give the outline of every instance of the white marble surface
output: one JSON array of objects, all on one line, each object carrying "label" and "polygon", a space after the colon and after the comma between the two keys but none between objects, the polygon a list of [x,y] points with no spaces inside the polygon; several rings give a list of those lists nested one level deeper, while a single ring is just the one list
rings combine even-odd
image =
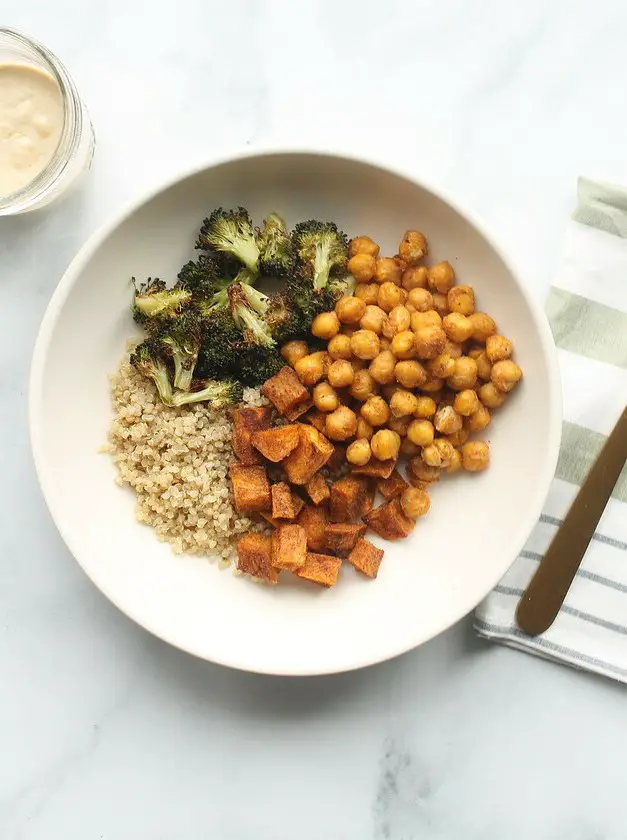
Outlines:
[{"label": "white marble surface", "polygon": [[45,509],[31,465],[26,426],[26,385],[30,352],[41,316],[60,274],[83,239],[126,200],[179,169],[230,148],[276,143],[344,148],[394,162],[444,185],[481,212],[541,296],[558,259],[560,235],[572,204],[577,174],[627,181],[627,119],[625,115],[627,8],[621,1],[453,0],[447,3],[386,1],[194,0],[98,0],[3,0],[1,21],[42,39],[68,63],[91,109],[98,137],[95,165],[81,193],[48,215],[0,221],[0,307],[5,325],[0,376],[3,486],[0,562],[0,840],[446,840],[625,840],[627,819],[623,757],[627,751],[625,688],[475,640],[468,621],[410,655],[364,672],[330,678],[292,681],[244,675],[193,660],[148,636],[110,606],[88,582],[63,545]]}]

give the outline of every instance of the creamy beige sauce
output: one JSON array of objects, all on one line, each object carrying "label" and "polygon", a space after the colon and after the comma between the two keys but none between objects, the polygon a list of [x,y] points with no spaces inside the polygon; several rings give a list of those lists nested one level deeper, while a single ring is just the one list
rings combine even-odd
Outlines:
[{"label": "creamy beige sauce", "polygon": [[59,87],[51,76],[38,68],[22,64],[0,64],[0,195],[7,195],[25,186],[37,176],[50,160],[58,144],[63,124],[63,104]]}]

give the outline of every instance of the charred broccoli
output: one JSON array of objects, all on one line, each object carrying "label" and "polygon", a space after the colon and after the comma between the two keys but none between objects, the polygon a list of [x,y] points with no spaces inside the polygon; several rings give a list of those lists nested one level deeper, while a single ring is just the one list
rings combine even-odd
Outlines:
[{"label": "charred broccoli", "polygon": [[235,210],[225,210],[219,207],[207,218],[203,222],[196,245],[198,249],[228,254],[234,257],[247,268],[255,276],[258,271],[258,264],[260,253],[252,223],[247,211],[242,207]]},{"label": "charred broccoli", "polygon": [[191,301],[192,296],[190,291],[184,288],[177,288],[167,289],[165,283],[157,278],[153,279],[149,278],[145,283],[137,286],[135,278],[131,278],[135,288],[133,304],[133,316],[135,321],[151,333],[160,328],[163,322],[176,315],[180,312],[182,307]]},{"label": "charred broccoli", "polygon": [[258,244],[260,252],[259,269],[262,274],[277,277],[287,277],[293,272],[296,264],[296,249],[283,219],[277,213],[272,213],[264,221],[263,227],[258,236]]},{"label": "charred broccoli", "polygon": [[268,305],[268,300],[267,296],[245,283],[233,283],[228,288],[229,307],[235,324],[241,329],[248,343],[262,345],[266,347],[274,347],[276,343],[264,318]]},{"label": "charred broccoli", "polygon": [[243,388],[240,382],[232,380],[194,380],[194,390],[187,392],[175,392],[173,399],[174,405],[178,406],[198,402],[209,402],[213,408],[217,409],[241,402],[243,395]]},{"label": "charred broccoli", "polygon": [[174,387],[189,392],[203,338],[204,329],[202,320],[196,312],[188,310],[172,321],[156,338],[164,347],[164,351],[172,360],[174,368]]},{"label": "charred broccoli", "polygon": [[340,231],[333,222],[321,222],[312,220],[297,224],[294,230],[293,239],[300,260],[302,273],[311,278],[315,290],[325,289],[331,276],[344,275],[346,268],[348,249],[348,241],[346,235]]},{"label": "charred broccoli", "polygon": [[158,340],[150,338],[138,345],[130,356],[130,363],[144,376],[153,380],[163,403],[167,405],[173,405],[173,393],[169,378],[169,374],[167,364],[163,356],[162,349]]}]

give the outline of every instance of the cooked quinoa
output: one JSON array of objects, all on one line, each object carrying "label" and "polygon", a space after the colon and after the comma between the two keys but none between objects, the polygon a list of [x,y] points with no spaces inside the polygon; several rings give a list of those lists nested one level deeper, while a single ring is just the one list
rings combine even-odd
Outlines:
[{"label": "cooked quinoa", "polygon": [[[228,472],[231,453],[231,424],[226,410],[212,410],[202,402],[174,409],[161,403],[153,383],[142,376],[125,360],[110,381],[115,416],[109,431],[109,443],[104,450],[110,453],[118,469],[117,483],[133,488],[137,496],[136,514],[138,521],[154,528],[159,539],[170,543],[175,552],[209,555],[226,561],[234,558],[234,543],[239,536],[261,526],[235,512]],[[245,389],[244,402],[248,405],[261,405],[267,402],[258,389]]]}]

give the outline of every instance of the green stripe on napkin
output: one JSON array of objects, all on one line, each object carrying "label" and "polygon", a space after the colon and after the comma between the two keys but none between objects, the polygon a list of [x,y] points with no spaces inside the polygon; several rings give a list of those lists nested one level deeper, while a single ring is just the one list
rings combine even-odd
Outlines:
[{"label": "green stripe on napkin", "polygon": [[[563,422],[563,429],[561,446],[556,473],[556,477],[570,483],[580,486],[584,481],[589,471],[600,452],[606,440],[606,436],[573,423]],[[612,496],[620,501],[627,502],[627,464],[626,464],[613,491]]]},{"label": "green stripe on napkin", "polygon": [[557,347],[602,362],[627,369],[627,312],[612,308],[556,287],[552,287],[547,300],[546,311]]},{"label": "green stripe on napkin", "polygon": [[613,185],[589,180],[582,177],[578,181],[578,194],[579,204],[573,214],[573,220],[623,238],[627,238],[627,190]]}]

